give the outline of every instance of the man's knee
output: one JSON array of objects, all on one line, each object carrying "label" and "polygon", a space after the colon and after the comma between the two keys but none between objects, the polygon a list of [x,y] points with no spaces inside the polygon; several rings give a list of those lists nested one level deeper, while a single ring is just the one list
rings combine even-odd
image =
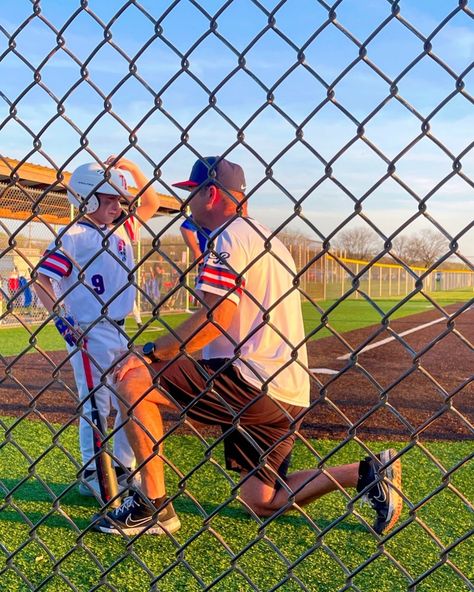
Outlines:
[{"label": "man's knee", "polygon": [[272,515],[275,511],[274,503],[275,495],[275,489],[254,477],[252,477],[243,484],[240,490],[240,498],[244,505],[250,512],[255,514],[260,517],[267,517]]},{"label": "man's knee", "polygon": [[132,407],[139,405],[141,401],[145,401],[149,403],[153,403],[157,405],[170,407],[174,409],[175,407],[162,392],[161,393],[153,383],[151,376],[147,368],[143,367],[138,367],[129,371],[117,385],[118,396],[121,407],[125,412]]},{"label": "man's knee", "polygon": [[116,384],[116,388],[119,402],[121,406],[129,407],[147,396],[147,395],[152,389],[152,383],[150,375],[146,368],[135,368],[127,372],[127,373],[122,380]]},{"label": "man's knee", "polygon": [[261,518],[264,518],[272,515],[275,510],[271,507],[265,505],[265,503],[260,500],[250,499],[245,499],[244,497],[240,496],[245,508],[250,514],[255,515]]}]

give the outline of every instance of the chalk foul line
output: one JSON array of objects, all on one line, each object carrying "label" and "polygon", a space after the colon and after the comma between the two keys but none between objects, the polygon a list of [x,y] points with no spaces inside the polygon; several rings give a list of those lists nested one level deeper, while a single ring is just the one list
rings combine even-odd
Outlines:
[{"label": "chalk foul line", "polygon": [[[398,334],[399,337],[402,337],[406,335],[410,334],[428,327],[447,319],[445,317],[441,317],[432,321],[415,327]],[[392,336],[376,342],[365,347],[357,353],[359,354],[381,346],[392,341],[396,339],[396,338]],[[337,357],[337,360],[345,360],[349,358],[353,353],[349,353],[341,356]]]}]

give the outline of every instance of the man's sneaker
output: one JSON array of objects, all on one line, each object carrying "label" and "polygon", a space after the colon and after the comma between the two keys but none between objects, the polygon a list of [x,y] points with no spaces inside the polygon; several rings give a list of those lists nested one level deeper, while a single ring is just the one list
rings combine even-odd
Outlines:
[{"label": "man's sneaker", "polygon": [[147,502],[140,497],[136,492],[131,496],[126,498],[121,506],[109,512],[103,516],[99,514],[95,515],[92,520],[94,530],[104,533],[133,536],[141,533],[162,535],[174,533],[180,528],[181,524],[170,502],[163,509],[159,510],[153,506],[151,502]]},{"label": "man's sneaker", "polygon": [[367,501],[375,511],[377,515],[373,528],[379,535],[392,528],[400,516],[402,508],[402,499],[400,495],[401,487],[401,463],[400,458],[390,462],[397,454],[394,449],[388,449],[374,456],[377,460],[367,456],[360,464],[357,492],[364,492],[362,500]]}]

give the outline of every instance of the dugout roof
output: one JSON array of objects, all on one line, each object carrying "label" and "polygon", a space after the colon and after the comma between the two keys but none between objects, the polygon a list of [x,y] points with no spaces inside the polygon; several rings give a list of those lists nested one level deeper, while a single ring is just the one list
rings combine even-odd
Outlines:
[{"label": "dugout roof", "polygon": [[[26,220],[31,219],[35,221],[43,220],[52,224],[67,224],[70,220],[70,205],[66,195],[66,189],[63,183],[67,183],[72,173],[64,171],[64,181],[58,181],[56,169],[3,157],[0,160],[0,218],[19,220]],[[157,215],[169,214],[179,211],[181,204],[179,200],[169,195],[159,194],[161,198],[161,205]],[[129,192],[136,195],[137,189],[129,186]]]}]

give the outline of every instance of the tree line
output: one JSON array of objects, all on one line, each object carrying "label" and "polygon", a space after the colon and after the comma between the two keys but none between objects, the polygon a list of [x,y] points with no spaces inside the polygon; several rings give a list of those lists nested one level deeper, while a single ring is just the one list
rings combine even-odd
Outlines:
[{"label": "tree line", "polygon": [[[415,233],[399,235],[393,239],[390,251],[393,255],[409,265],[429,268],[449,251],[449,240],[441,233],[433,229],[425,228]],[[382,250],[383,246],[381,238],[370,228],[356,227],[339,233],[336,241],[338,248],[342,250],[347,258],[363,260],[370,260]],[[461,262],[455,263],[445,263],[443,267],[463,268],[465,267]]]}]

